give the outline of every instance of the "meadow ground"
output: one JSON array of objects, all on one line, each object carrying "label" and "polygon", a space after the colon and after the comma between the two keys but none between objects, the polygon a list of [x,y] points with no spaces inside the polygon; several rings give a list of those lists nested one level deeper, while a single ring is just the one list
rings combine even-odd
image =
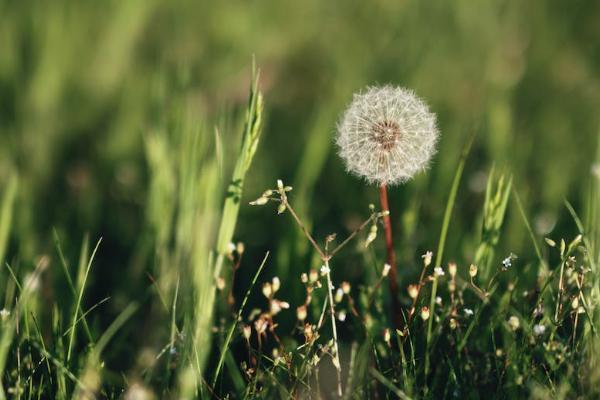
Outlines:
[{"label": "meadow ground", "polygon": [[[270,1],[195,2],[142,0],[91,2],[58,0],[51,2],[0,0],[0,398],[130,398],[284,398],[405,399],[476,398],[592,399],[600,397],[599,340],[600,270],[600,3],[593,1],[404,2]],[[345,152],[338,131],[358,126],[341,122],[356,93],[387,84],[413,89],[435,116],[439,139],[427,170],[398,185],[375,167],[370,184],[345,170],[362,151]],[[388,151],[405,119],[376,123],[375,141]],[[388,181],[385,204],[378,184]],[[432,127],[419,119],[420,132]],[[424,142],[408,142],[415,150]]]}]

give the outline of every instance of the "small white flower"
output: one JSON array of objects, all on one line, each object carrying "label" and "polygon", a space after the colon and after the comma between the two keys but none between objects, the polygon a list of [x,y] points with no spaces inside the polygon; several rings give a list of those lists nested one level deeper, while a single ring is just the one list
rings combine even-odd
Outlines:
[{"label": "small white flower", "polygon": [[515,316],[511,316],[508,320],[508,324],[513,331],[515,331],[519,329],[520,323],[519,318]]},{"label": "small white flower", "polygon": [[322,276],[326,275],[330,273],[330,268],[328,266],[324,265],[323,264],[320,270]]},{"label": "small white flower", "polygon": [[432,260],[433,254],[431,251],[427,251],[422,257],[423,258],[425,267],[427,267],[431,264]]},{"label": "small white flower", "polygon": [[533,326],[533,331],[536,336],[540,336],[544,334],[546,330],[546,326],[541,324],[537,324]]},{"label": "small white flower", "polygon": [[1,309],[3,310],[0,310],[0,318],[2,322],[6,321],[10,315],[10,311],[5,308]]},{"label": "small white flower", "polygon": [[388,85],[381,87],[371,87],[361,94],[355,94],[352,102],[338,123],[338,133],[336,140],[340,155],[349,171],[365,179],[370,183],[383,184],[397,184],[409,180],[418,172],[427,168],[429,161],[434,153],[438,137],[435,114],[431,113],[426,104],[411,91],[403,88]]},{"label": "small white flower", "polygon": [[435,301],[436,304],[440,306],[442,305],[442,298],[440,296],[436,296]]},{"label": "small white flower", "polygon": [[338,313],[337,317],[340,322],[344,322],[345,321],[347,316],[346,311],[342,310],[341,309]]},{"label": "small white flower", "polygon": [[438,266],[434,268],[434,274],[437,276],[444,276],[445,274],[445,273],[442,268]]},{"label": "small white flower", "polygon": [[502,269],[505,270],[506,270],[512,266],[512,261],[518,257],[512,253],[510,255],[505,258],[502,262]]},{"label": "small white flower", "polygon": [[466,308],[464,310],[465,315],[470,316],[472,316],[474,313],[472,309]]}]

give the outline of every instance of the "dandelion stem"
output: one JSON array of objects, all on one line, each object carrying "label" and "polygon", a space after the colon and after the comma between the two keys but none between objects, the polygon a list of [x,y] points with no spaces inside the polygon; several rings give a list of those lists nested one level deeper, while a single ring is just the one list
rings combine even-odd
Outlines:
[{"label": "dandelion stem", "polygon": [[390,266],[389,277],[388,281],[389,285],[392,308],[393,318],[394,324],[396,329],[401,329],[402,325],[402,315],[399,302],[398,301],[398,290],[397,271],[395,255],[393,245],[391,222],[389,214],[389,206],[387,190],[387,186],[384,184],[380,186],[380,198],[383,215],[383,221],[385,233],[385,238],[387,253],[387,262]]}]

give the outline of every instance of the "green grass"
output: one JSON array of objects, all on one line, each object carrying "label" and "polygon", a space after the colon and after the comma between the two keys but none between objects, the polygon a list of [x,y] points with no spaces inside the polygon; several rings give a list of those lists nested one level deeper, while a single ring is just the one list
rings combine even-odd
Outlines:
[{"label": "green grass", "polygon": [[[343,398],[507,398],[597,398],[599,382],[600,222],[600,61],[597,43],[600,9],[596,1],[586,0],[567,5],[559,1],[447,2],[197,2],[115,1],[46,3],[0,0],[0,325],[0,398],[337,398],[335,348],[339,348]],[[344,242],[374,211],[378,190],[346,174],[332,144],[336,121],[356,91],[374,83],[403,85],[415,90],[438,116],[441,140],[430,170],[389,192],[402,305],[408,325],[404,331],[392,331],[386,277],[381,275],[386,252],[381,233],[365,246],[374,218],[350,241]],[[254,208],[248,204],[280,179],[290,184],[289,203],[305,230],[297,228],[287,209],[279,216],[276,203]],[[344,244],[321,277],[322,256],[306,238],[307,232],[321,249]],[[409,285],[422,285],[416,301],[409,296]],[[431,249],[435,262],[426,267],[421,256]],[[434,267],[442,267],[446,274],[430,279]],[[469,275],[470,264],[478,265],[477,275]],[[449,264],[456,263],[457,276],[450,275]]]}]

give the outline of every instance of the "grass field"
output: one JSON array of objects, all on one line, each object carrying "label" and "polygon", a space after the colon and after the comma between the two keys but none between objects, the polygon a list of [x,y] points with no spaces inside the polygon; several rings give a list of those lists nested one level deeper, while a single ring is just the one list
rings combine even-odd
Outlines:
[{"label": "grass field", "polygon": [[[406,399],[477,398],[594,399],[600,397],[600,118],[600,3],[592,0],[561,1],[301,1],[161,2],[154,0],[58,1],[0,1],[0,398],[153,399],[188,398]],[[335,143],[338,122],[354,96],[369,86],[388,84],[411,88],[437,117],[439,141],[429,169],[402,185],[389,185],[389,212],[397,270],[387,268],[386,211],[380,206],[380,189],[346,172]],[[391,296],[389,282],[397,282],[398,296]]]}]

